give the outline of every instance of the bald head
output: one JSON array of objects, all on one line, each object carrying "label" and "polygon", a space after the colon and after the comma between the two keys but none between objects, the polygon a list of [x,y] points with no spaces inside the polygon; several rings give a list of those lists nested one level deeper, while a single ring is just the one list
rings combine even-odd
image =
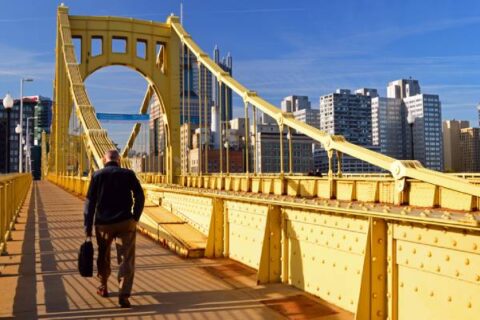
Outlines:
[{"label": "bald head", "polygon": [[108,150],[104,155],[103,159],[104,163],[111,162],[118,162],[116,163],[120,164],[120,155],[118,151],[114,149],[112,150]]}]

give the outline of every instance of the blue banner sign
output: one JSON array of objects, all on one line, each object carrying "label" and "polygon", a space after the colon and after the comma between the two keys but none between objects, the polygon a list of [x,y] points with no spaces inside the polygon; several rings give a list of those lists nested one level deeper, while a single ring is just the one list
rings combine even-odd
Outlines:
[{"label": "blue banner sign", "polygon": [[96,113],[97,117],[99,120],[110,121],[135,121],[139,122],[144,121],[148,121],[149,119],[149,115],[147,114],[127,114],[107,113]]}]

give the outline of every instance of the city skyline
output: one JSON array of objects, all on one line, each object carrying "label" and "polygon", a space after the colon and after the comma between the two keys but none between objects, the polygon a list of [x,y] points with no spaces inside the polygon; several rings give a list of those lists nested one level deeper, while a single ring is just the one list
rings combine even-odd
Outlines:
[{"label": "city skyline", "polygon": [[[279,107],[282,97],[294,94],[310,96],[313,108],[318,108],[318,97],[340,88],[378,87],[380,96],[386,96],[384,89],[387,83],[395,79],[412,77],[422,82],[423,92],[438,94],[442,102],[443,118],[468,120],[474,124],[477,120],[475,107],[480,100],[480,81],[475,70],[480,64],[480,45],[474,41],[480,21],[476,14],[480,9],[480,5],[472,1],[461,7],[450,1],[432,6],[432,2],[405,1],[400,4],[386,5],[379,1],[358,2],[318,3],[310,0],[294,6],[288,1],[264,1],[261,5],[254,1],[239,4],[210,1],[206,3],[184,3],[185,27],[209,53],[217,43],[225,54],[229,51],[235,58],[235,78]],[[54,39],[56,2],[46,4],[28,0],[11,3],[3,3],[2,7],[9,15],[0,20],[2,45],[0,71],[0,89],[11,92],[14,97],[18,97],[18,82],[21,76],[32,76],[36,81],[25,86],[25,94],[50,96],[54,69]],[[146,84],[139,74],[121,67],[111,67],[99,71],[87,79],[87,89],[97,110],[103,112],[136,112],[143,96]],[[134,4],[117,4],[110,0],[99,4],[90,0],[80,3],[66,3],[72,14],[119,15],[162,21],[172,12],[179,15],[179,1],[139,1]],[[241,101],[234,99],[234,116],[241,116]],[[422,15],[428,7],[430,15]]]}]

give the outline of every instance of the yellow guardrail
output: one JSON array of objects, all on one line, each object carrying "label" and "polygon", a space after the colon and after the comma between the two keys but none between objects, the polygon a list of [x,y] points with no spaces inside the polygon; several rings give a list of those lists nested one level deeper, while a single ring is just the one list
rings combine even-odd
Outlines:
[{"label": "yellow guardrail", "polygon": [[31,185],[32,179],[31,174],[9,174],[0,176],[0,252],[2,255],[7,253],[7,242],[11,237],[11,232],[13,229],[22,204]]}]

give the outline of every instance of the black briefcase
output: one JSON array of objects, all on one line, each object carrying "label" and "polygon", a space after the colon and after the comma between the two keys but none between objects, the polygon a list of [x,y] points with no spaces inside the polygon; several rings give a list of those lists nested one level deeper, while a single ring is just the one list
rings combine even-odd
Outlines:
[{"label": "black briefcase", "polygon": [[78,257],[78,269],[81,276],[86,277],[92,277],[93,275],[93,259],[94,253],[92,241],[87,240],[81,245]]}]

